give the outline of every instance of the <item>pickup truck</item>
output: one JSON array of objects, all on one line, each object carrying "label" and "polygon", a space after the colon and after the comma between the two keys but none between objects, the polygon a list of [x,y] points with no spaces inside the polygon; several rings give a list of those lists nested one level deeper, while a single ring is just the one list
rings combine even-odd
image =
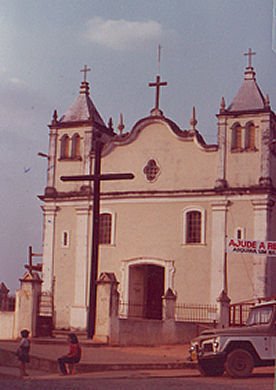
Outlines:
[{"label": "pickup truck", "polygon": [[251,309],[245,326],[241,327],[230,327],[218,329],[212,329],[203,331],[199,336],[191,341],[190,352],[190,356],[191,360],[197,360],[199,369],[202,375],[207,376],[222,376],[225,370],[229,376],[236,378],[246,377],[250,376],[254,367],[261,366],[271,366],[275,364],[276,350],[276,300],[274,300],[254,305]]}]

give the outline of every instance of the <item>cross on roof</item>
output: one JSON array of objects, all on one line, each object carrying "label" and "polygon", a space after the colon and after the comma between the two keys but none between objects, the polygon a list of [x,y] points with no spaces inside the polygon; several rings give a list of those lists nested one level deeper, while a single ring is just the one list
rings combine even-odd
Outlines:
[{"label": "cross on roof", "polygon": [[257,54],[256,53],[255,51],[254,53],[250,47],[247,53],[244,53],[245,56],[248,56],[248,68],[251,68],[252,66],[252,56]]},{"label": "cross on roof", "polygon": [[87,73],[92,70],[86,66],[88,65],[84,65],[84,68],[79,71],[84,73],[84,80],[82,81],[86,82],[87,80],[86,81]]},{"label": "cross on roof", "polygon": [[160,91],[160,87],[163,86],[167,86],[167,82],[161,82],[160,79],[160,75],[157,75],[156,78],[156,82],[152,82],[148,84],[150,88],[151,87],[156,87],[156,91],[155,108],[157,110],[159,110]]}]

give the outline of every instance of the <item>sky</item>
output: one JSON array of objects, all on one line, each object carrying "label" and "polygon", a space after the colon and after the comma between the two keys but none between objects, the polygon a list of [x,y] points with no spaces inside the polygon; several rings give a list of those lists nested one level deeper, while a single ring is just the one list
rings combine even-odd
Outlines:
[{"label": "sky", "polygon": [[[62,115],[78,95],[83,75],[80,71],[87,64],[91,69],[88,75],[92,100],[106,123],[111,116],[116,127],[121,112],[125,122],[125,131],[129,131],[139,119],[148,116],[154,105],[154,89],[148,87],[148,83],[154,80],[160,69],[161,79],[169,84],[162,89],[160,106],[165,116],[173,120],[183,129],[188,129],[193,106],[196,106],[197,128],[208,143],[217,143],[216,115],[223,95],[228,106],[241,85],[247,60],[244,54],[251,47],[256,53],[252,61],[257,74],[257,81],[263,93],[269,95],[272,109],[276,109],[276,42],[272,43],[273,0],[46,0],[0,0],[0,173],[1,186],[0,197],[0,281],[4,282],[13,293],[19,286],[19,278],[23,275],[30,244],[36,253],[42,253],[42,217],[41,202],[36,195],[43,194],[46,183],[47,160],[37,156],[38,152],[48,153],[48,126],[55,108]],[[157,60],[158,45],[162,46],[160,68]]]}]

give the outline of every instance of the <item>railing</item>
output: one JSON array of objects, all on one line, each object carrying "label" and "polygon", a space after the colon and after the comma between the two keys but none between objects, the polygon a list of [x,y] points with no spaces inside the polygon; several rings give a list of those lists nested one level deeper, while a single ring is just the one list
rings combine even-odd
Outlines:
[{"label": "railing", "polygon": [[250,310],[250,308],[256,303],[252,302],[245,302],[241,303],[238,303],[230,305],[229,310],[229,325],[232,326],[244,326],[246,323]]},{"label": "railing", "polygon": [[[199,304],[176,304],[175,309],[175,319],[178,321],[206,323],[213,323],[217,321],[217,305]],[[162,308],[158,307],[154,310],[152,307],[150,311],[147,305],[137,304],[133,304],[126,302],[120,302],[119,309],[119,318],[137,318],[158,319],[162,319]]]},{"label": "railing", "polygon": [[157,307],[159,306],[149,308],[146,304],[137,304],[126,302],[120,302],[119,307],[119,317],[122,318],[136,318],[157,319],[162,319],[162,307]]},{"label": "railing", "polygon": [[217,318],[218,310],[216,305],[204,304],[187,304],[176,304],[176,308],[175,317],[177,321],[195,322],[206,323],[216,322]]}]

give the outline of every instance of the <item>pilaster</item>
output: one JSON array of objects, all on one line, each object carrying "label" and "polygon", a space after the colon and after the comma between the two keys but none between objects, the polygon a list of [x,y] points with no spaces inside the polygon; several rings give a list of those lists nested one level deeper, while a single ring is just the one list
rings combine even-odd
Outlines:
[{"label": "pilaster", "polygon": [[[274,202],[268,199],[259,199],[255,200],[252,200],[253,209],[254,227],[254,231],[255,239],[259,241],[265,241],[269,239],[269,223],[271,210],[273,206]],[[269,257],[265,256],[255,255],[253,257],[253,271],[254,293],[255,298],[264,297],[268,294],[268,281],[267,268]]]},{"label": "pilaster", "polygon": [[272,132],[270,128],[270,119],[268,118],[266,119],[261,121],[262,125],[261,130],[261,162],[260,173],[259,184],[264,187],[271,186],[272,182],[270,169],[271,147],[271,143],[273,136],[272,137]]},{"label": "pilaster", "polygon": [[74,275],[75,275],[74,288],[74,302],[70,312],[70,326],[77,329],[86,329],[87,323],[87,298],[88,280],[87,276],[89,271],[88,263],[89,265],[89,224],[91,209],[88,205],[86,206],[76,208],[77,221],[76,234],[75,270]]},{"label": "pilaster", "polygon": [[226,272],[225,255],[226,228],[227,218],[227,212],[229,204],[229,200],[222,200],[212,204],[212,232],[211,236],[213,237],[211,251],[211,275],[210,298],[210,303],[216,303],[217,297],[220,295],[221,291],[226,290],[227,278]]},{"label": "pilaster", "polygon": [[54,259],[54,248],[55,226],[55,221],[58,208],[56,205],[46,205],[42,207],[44,218],[44,222],[43,233],[44,237],[43,242],[43,264],[42,281],[43,279],[42,290],[43,292],[47,292],[51,294],[53,293]]},{"label": "pilaster", "polygon": [[215,185],[216,188],[223,188],[227,186],[226,175],[226,158],[227,136],[227,121],[226,117],[219,117],[218,126],[218,145],[219,147],[218,152],[219,160],[218,158],[217,179]]},{"label": "pilaster", "polygon": [[53,192],[55,191],[55,180],[56,166],[57,146],[57,140],[58,132],[56,128],[50,128],[49,141],[48,161],[47,176],[47,182],[46,193]]}]

